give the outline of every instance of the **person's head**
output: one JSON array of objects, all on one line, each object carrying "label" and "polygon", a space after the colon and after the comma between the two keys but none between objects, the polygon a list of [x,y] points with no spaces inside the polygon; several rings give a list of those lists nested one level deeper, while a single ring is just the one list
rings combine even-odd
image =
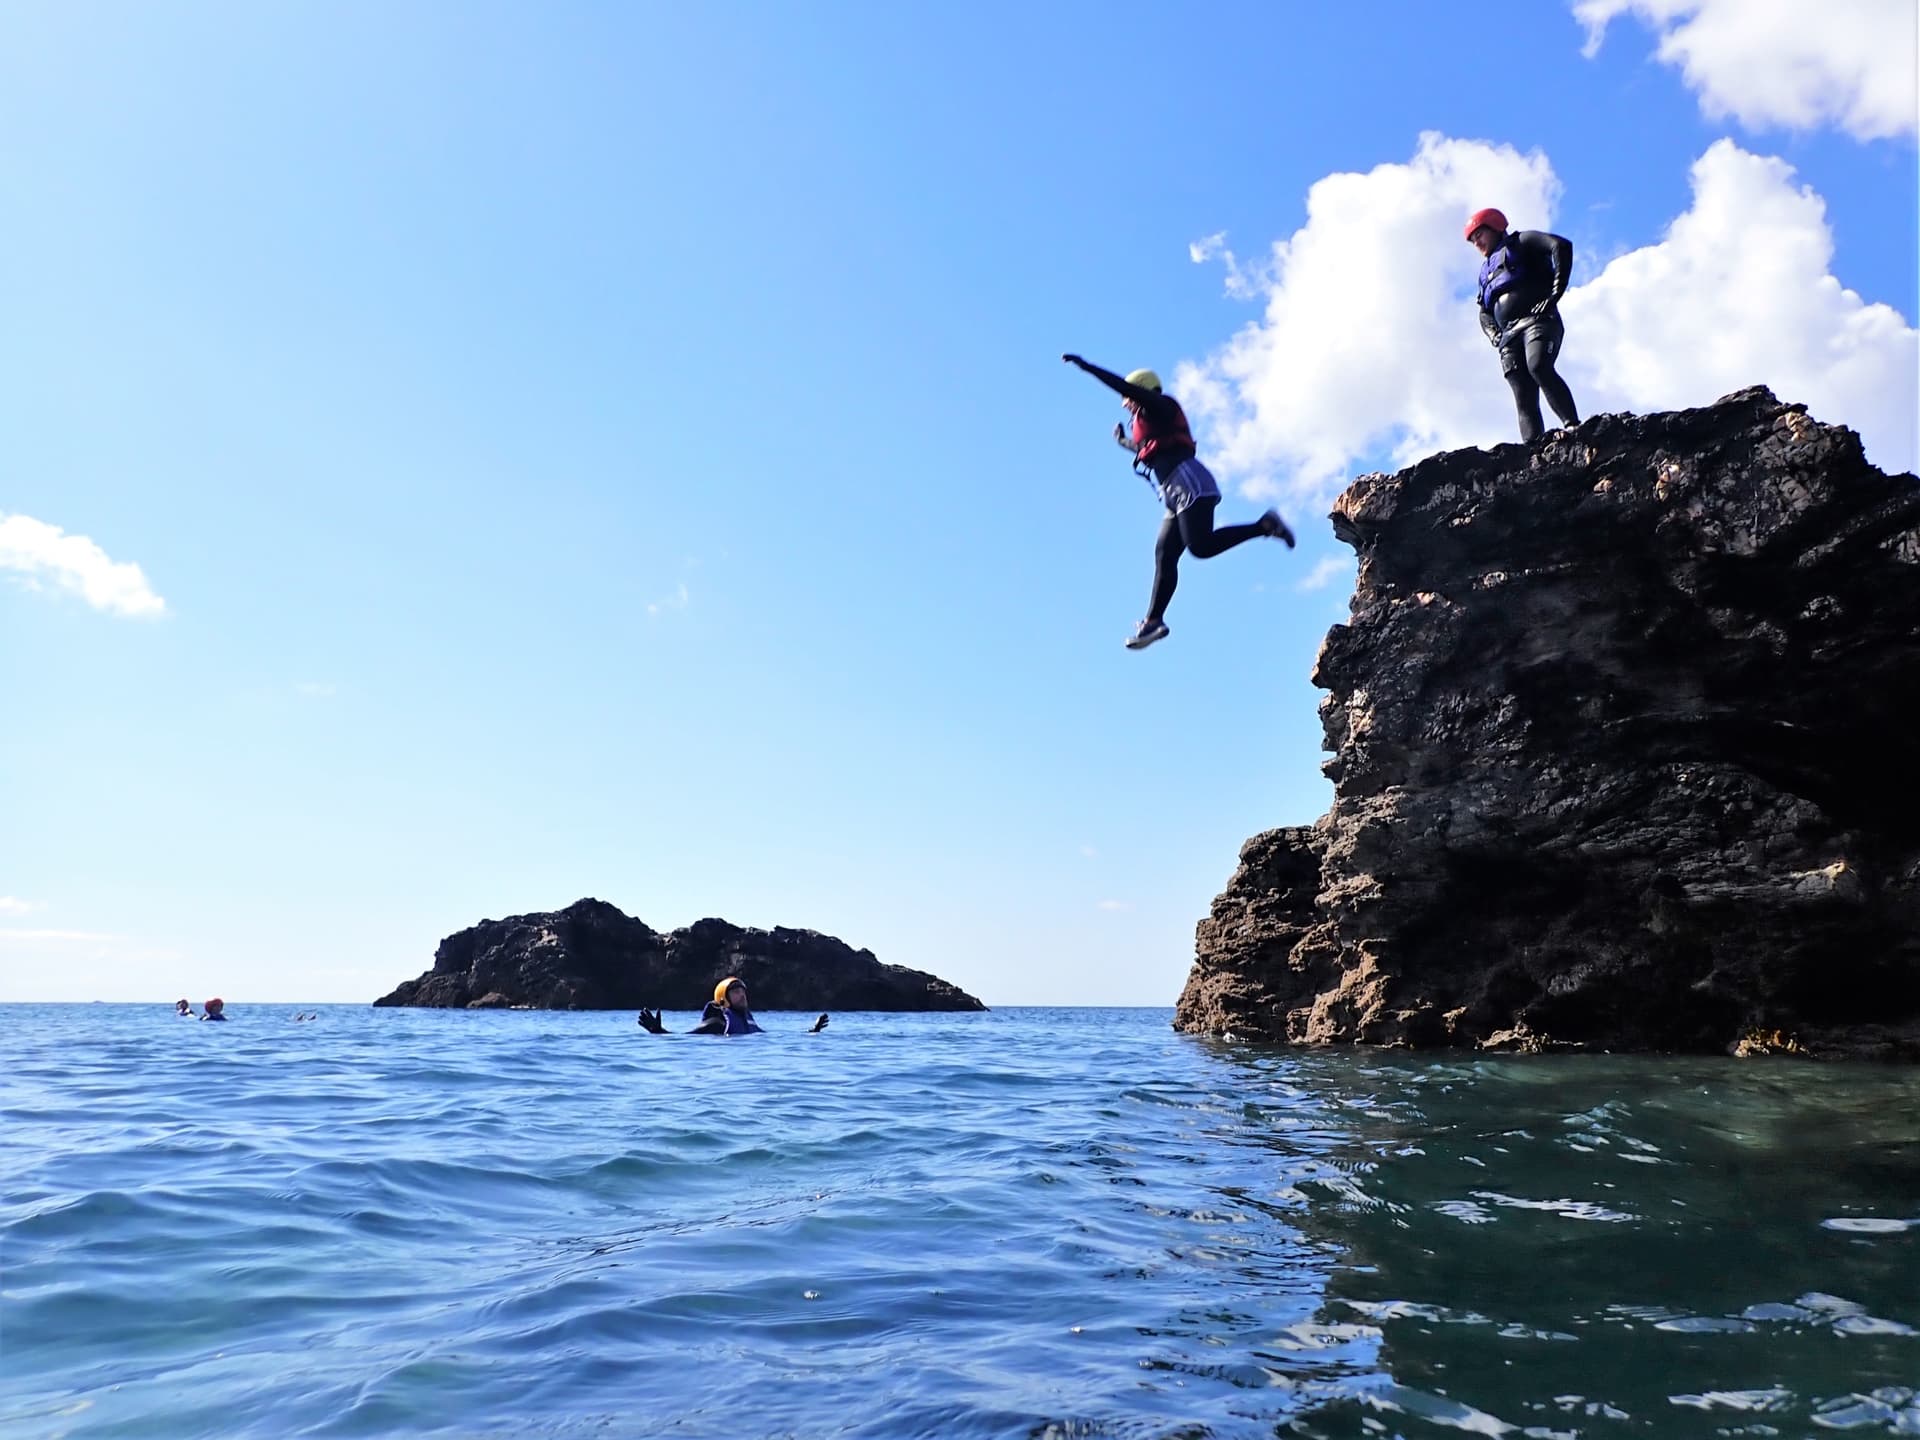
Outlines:
[{"label": "person's head", "polygon": [[203,1007],[206,1014],[219,1014],[223,1012],[225,1002],[219,997],[208,998]]},{"label": "person's head", "polygon": [[[1125,377],[1128,383],[1150,390],[1158,394],[1164,391],[1158,374],[1149,368],[1132,371]],[[1124,407],[1131,411],[1138,408],[1136,402],[1129,398],[1123,400]]]},{"label": "person's head", "polygon": [[1467,239],[1482,256],[1489,254],[1503,239],[1508,229],[1508,223],[1504,213],[1497,209],[1489,207],[1477,211],[1466,221],[1465,234]]},{"label": "person's head", "polygon": [[176,1003],[176,1012],[180,1014],[186,1014],[191,1013],[191,1004],[187,999],[181,998]]},{"label": "person's head", "polygon": [[714,993],[714,1001],[737,1011],[748,1010],[747,993],[744,983],[735,977],[728,977],[717,984]]}]

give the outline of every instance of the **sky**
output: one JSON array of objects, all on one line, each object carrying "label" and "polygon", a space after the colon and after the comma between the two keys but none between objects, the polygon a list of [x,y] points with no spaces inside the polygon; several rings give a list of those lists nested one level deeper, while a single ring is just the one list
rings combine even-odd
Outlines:
[{"label": "sky", "polygon": [[[1756,382],[1856,430],[1884,469],[1917,463],[1916,18],[1911,0],[1765,0],[1592,0],[1471,12],[1419,3],[884,7],[854,3],[75,3],[0,9],[0,1000],[364,1002],[428,968],[439,939],[476,921],[601,897],[663,931],[706,917],[817,929],[956,982],[991,1004],[1172,1004],[1193,958],[1193,932],[1251,834],[1325,811],[1313,656],[1349,601],[1353,561],[1325,518],[1346,480],[1448,448],[1515,439],[1511,399],[1474,320],[1464,216],[1484,204],[1575,244],[1561,367],[1585,413],[1692,406]],[[1167,642],[1135,654],[1120,644],[1145,609],[1159,506],[1111,441],[1117,398],[1058,360],[1068,350],[1120,371],[1153,366],[1187,405],[1231,522],[1278,503],[1301,536],[1184,564]]]}]

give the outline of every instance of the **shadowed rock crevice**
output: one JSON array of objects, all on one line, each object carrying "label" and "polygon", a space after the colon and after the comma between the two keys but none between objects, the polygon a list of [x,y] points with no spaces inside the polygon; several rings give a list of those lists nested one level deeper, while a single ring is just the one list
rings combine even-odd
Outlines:
[{"label": "shadowed rock crevice", "polygon": [[1328,633],[1315,669],[1336,800],[1320,822],[1256,835],[1197,935],[1197,958],[1174,1022],[1183,1029],[1313,1044],[1744,1051],[1920,1057],[1920,484],[1868,466],[1856,437],[1754,388],[1697,411],[1598,418],[1537,445],[1443,453],[1396,474],[1359,477],[1335,504],[1333,528],[1360,556],[1350,620]]},{"label": "shadowed rock crevice", "polygon": [[431,970],[372,1003],[376,1005],[442,1008],[637,1009],[644,1005],[698,1010],[721,978],[735,976],[746,982],[755,1010],[979,1011],[986,1008],[980,1001],[934,975],[879,961],[873,954],[812,930],[742,928],[714,918],[663,934],[605,902],[584,898],[564,910],[485,920],[442,941]]}]

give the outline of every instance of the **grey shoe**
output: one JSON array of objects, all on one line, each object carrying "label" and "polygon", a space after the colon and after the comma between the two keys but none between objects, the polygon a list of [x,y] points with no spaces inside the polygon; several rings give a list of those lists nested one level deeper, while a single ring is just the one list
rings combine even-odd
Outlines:
[{"label": "grey shoe", "polygon": [[1134,633],[1124,641],[1127,648],[1135,650],[1143,649],[1168,636],[1170,632],[1164,621],[1143,620],[1138,625]]}]

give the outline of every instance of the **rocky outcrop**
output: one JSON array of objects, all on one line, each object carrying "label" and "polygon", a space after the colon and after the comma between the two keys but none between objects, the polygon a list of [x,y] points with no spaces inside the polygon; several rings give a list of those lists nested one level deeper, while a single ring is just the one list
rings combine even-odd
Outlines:
[{"label": "rocky outcrop", "polygon": [[1317,1044],[1721,1051],[1920,1058],[1920,483],[1868,466],[1856,437],[1754,388],[1686,413],[1598,417],[1536,445],[1443,453],[1396,474],[1362,476],[1335,502],[1333,525],[1360,558],[1350,620],[1327,635],[1316,668],[1335,802],[1318,823],[1254,836],[1197,935],[1197,957],[1174,1023],[1189,1030]]},{"label": "rocky outcrop", "polygon": [[745,981],[755,1010],[979,1011],[986,1008],[980,1001],[934,975],[880,962],[874,955],[817,932],[782,928],[757,931],[712,918],[663,934],[602,901],[585,898],[562,910],[485,921],[442,940],[432,970],[374,1002],[376,1006],[455,1008],[634,1009],[644,1006],[698,1010],[721,979],[734,975]]}]

